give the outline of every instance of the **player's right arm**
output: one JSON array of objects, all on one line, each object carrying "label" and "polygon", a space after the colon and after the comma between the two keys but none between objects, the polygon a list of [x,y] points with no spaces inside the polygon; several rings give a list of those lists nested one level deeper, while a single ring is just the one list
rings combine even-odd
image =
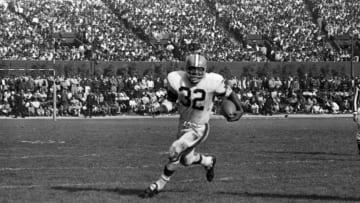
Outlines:
[{"label": "player's right arm", "polygon": [[173,89],[173,88],[169,87],[167,89],[167,95],[163,102],[157,107],[153,110],[156,112],[162,113],[166,113],[171,111],[175,108],[178,96],[177,92]]},{"label": "player's right arm", "polygon": [[181,75],[176,71],[169,73],[167,77],[167,83],[166,85],[167,93],[166,97],[162,103],[154,109],[154,112],[161,113],[166,113],[171,111],[175,108],[177,100],[178,100],[178,93],[176,89],[178,88],[177,85],[180,79],[181,79]]}]

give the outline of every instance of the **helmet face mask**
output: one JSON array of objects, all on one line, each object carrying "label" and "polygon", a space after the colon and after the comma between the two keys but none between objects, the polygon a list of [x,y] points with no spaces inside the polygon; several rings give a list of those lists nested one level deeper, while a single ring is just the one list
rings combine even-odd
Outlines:
[{"label": "helmet face mask", "polygon": [[200,82],[200,80],[204,77],[205,73],[205,68],[201,67],[197,67],[191,66],[189,67],[188,67],[187,71],[189,79],[192,83],[196,83]]},{"label": "helmet face mask", "polygon": [[186,71],[190,82],[195,84],[200,82],[203,77],[205,76],[207,65],[207,61],[204,56],[202,56],[198,54],[192,54],[186,58]]}]

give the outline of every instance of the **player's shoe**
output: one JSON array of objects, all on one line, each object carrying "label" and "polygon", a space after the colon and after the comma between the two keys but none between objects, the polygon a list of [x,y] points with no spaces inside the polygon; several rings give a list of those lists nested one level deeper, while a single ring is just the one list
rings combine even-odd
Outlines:
[{"label": "player's shoe", "polygon": [[[152,184],[147,188],[145,190],[142,194],[138,195],[142,198],[151,198],[159,193],[158,189],[158,185],[155,183]],[[155,185],[154,186],[154,187],[151,186]]]},{"label": "player's shoe", "polygon": [[216,157],[214,156],[212,156],[212,165],[209,167],[205,168],[206,170],[206,177],[207,181],[211,182],[214,179],[215,175],[215,171],[214,171],[216,163]]}]

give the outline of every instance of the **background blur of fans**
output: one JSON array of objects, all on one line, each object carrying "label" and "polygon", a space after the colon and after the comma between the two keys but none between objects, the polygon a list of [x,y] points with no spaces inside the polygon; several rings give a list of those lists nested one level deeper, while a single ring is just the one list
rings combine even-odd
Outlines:
[{"label": "background blur of fans", "polygon": [[[59,60],[72,61],[147,61],[151,62],[168,61],[182,61],[189,52],[200,51],[211,61],[293,62],[346,61],[359,61],[360,35],[360,2],[355,0],[256,0],[180,0],[176,1],[154,0],[66,0],[18,0],[14,1],[0,0],[0,60],[26,60],[49,61]],[[57,114],[61,116],[75,116],[86,115],[88,111],[87,97],[92,92],[96,98],[92,105],[94,115],[116,115],[125,113],[150,114],[152,107],[162,100],[166,94],[163,76],[154,74],[119,75],[86,77],[79,75],[58,75],[54,78],[48,74],[0,74],[0,115],[50,116],[53,112],[52,105],[52,85],[55,80],[57,91]],[[358,83],[358,79],[342,76],[307,76],[302,77],[290,76],[284,78],[256,76],[250,78],[240,75],[229,78],[242,101],[247,112],[257,114],[290,113],[346,113],[352,110],[352,87]]]}]

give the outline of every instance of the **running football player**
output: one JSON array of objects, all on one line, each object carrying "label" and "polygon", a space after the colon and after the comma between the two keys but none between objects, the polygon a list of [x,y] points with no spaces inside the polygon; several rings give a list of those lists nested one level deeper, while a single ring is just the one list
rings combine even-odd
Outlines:
[{"label": "running football player", "polygon": [[210,118],[215,96],[225,97],[234,103],[237,111],[232,115],[225,115],[227,121],[231,122],[239,120],[243,114],[240,101],[237,96],[227,84],[225,80],[221,75],[214,73],[206,73],[207,65],[207,61],[204,56],[197,54],[190,54],[185,61],[186,71],[174,71],[168,74],[167,78],[168,84],[167,88],[168,90],[167,98],[154,110],[157,112],[168,112],[174,109],[175,105],[178,104],[178,110],[180,115],[177,138],[170,147],[169,152],[169,160],[165,166],[163,172],[158,180],[152,183],[140,196],[144,198],[148,198],[152,197],[161,191],[174,173],[180,166],[200,165],[204,167],[206,172],[206,178],[210,183],[214,178],[214,170],[216,162],[216,158],[212,155],[208,156],[200,153],[195,152],[195,148],[206,139],[209,133],[209,120]]}]

